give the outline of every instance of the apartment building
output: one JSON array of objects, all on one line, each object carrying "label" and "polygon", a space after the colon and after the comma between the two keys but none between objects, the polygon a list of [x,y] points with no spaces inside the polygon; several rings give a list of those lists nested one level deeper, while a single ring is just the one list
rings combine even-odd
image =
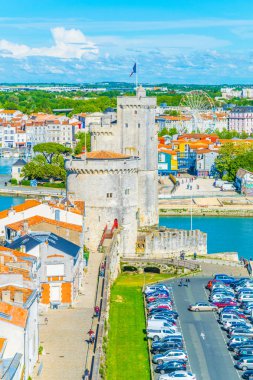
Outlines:
[{"label": "apartment building", "polygon": [[253,107],[251,106],[237,106],[239,107],[234,107],[231,111],[229,115],[228,122],[228,129],[231,131],[235,131],[241,133],[241,132],[245,132],[249,134],[253,133]]}]

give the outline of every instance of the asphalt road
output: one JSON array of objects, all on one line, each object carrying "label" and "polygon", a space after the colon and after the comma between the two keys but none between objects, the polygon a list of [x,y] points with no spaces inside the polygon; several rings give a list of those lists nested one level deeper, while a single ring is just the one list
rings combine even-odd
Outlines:
[{"label": "asphalt road", "polygon": [[208,292],[204,287],[207,281],[207,278],[192,278],[189,287],[178,287],[178,280],[168,282],[172,288],[175,302],[175,307],[179,314],[179,320],[189,358],[189,365],[192,372],[195,373],[198,380],[236,380],[241,379],[242,372],[237,371],[234,367],[233,359],[226,347],[226,335],[221,329],[217,321],[217,313],[211,312],[191,312],[187,310],[189,304],[199,301],[206,301],[208,296]]}]

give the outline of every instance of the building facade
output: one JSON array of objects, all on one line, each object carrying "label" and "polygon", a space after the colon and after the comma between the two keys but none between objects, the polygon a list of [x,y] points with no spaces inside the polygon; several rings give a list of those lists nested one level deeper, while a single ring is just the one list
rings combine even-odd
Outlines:
[{"label": "building facade", "polygon": [[240,107],[234,107],[231,111],[229,115],[228,124],[228,129],[231,131],[235,131],[240,133],[245,132],[249,134],[253,133],[253,107],[251,106],[244,106]]}]

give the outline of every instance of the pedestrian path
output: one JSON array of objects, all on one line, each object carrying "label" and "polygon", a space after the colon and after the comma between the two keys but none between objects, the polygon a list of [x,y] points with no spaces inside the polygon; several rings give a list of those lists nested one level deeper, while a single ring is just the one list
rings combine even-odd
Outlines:
[{"label": "pedestrian path", "polygon": [[[49,380],[81,380],[84,373],[88,349],[88,332],[91,328],[96,294],[97,290],[97,284],[99,268],[104,254],[97,252],[90,253],[88,269],[83,278],[83,288],[73,308],[58,310],[50,310],[44,315],[40,317],[40,345],[44,347],[44,352],[41,357],[42,367],[41,374],[38,376],[39,363],[36,367],[32,379]],[[48,319],[48,324],[44,322],[46,316]]]}]

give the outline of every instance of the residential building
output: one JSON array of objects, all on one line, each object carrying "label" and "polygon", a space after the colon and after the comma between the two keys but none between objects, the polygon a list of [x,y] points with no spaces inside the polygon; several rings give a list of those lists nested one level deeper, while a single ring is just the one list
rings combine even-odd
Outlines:
[{"label": "residential building", "polygon": [[61,203],[46,202],[44,203],[33,199],[29,199],[22,204],[15,206],[8,210],[0,211],[0,237],[4,238],[5,234],[5,227],[10,224],[22,221],[31,217],[37,216],[44,217],[50,219],[73,224],[83,226],[84,203],[81,201],[76,201],[72,203],[68,201]]},{"label": "residential building", "polygon": [[231,111],[229,115],[228,122],[228,129],[231,131],[235,131],[240,133],[245,132],[249,134],[253,133],[253,107],[251,106],[244,106],[240,107],[234,107]]},{"label": "residential building", "polygon": [[26,161],[22,159],[18,159],[12,166],[12,171],[11,175],[14,180],[15,178],[18,182],[22,180],[23,179],[22,170],[25,165],[26,165]]},{"label": "residential building", "polygon": [[15,222],[6,226],[6,231],[5,236],[7,241],[10,242],[19,237],[28,234],[32,232],[41,232],[45,231],[54,233],[78,245],[81,245],[83,237],[82,233],[83,229],[81,225],[73,224],[36,215],[32,217]]},{"label": "residential building", "polygon": [[218,151],[213,151],[209,149],[199,149],[197,150],[196,151],[196,172],[197,176],[204,177],[213,175],[215,171],[215,159],[216,159],[218,155]]},{"label": "residential building", "polygon": [[21,111],[17,110],[6,110],[2,109],[1,111],[0,109],[0,119],[2,119],[7,122],[11,121],[14,118],[20,117],[19,118],[23,116],[23,113]]},{"label": "residential building", "polygon": [[2,143],[2,147],[5,148],[14,148],[16,145],[15,140],[16,128],[8,124],[8,125],[3,127]]},{"label": "residential building", "polygon": [[171,150],[164,148],[159,148],[158,155],[158,175],[164,176],[165,175],[174,174],[172,175],[177,175],[178,170],[177,157],[177,153]]},{"label": "residential building", "polygon": [[253,88],[243,88],[242,91],[242,97],[245,98],[249,99],[253,99]]},{"label": "residential building", "polygon": [[49,305],[52,307],[67,307],[72,305],[78,294],[79,288],[80,290],[83,268],[83,255],[81,247],[53,233],[47,232],[31,232],[30,234],[22,236],[14,240],[12,243],[8,244],[8,248],[16,250],[18,249],[39,258],[41,265],[38,273],[41,289],[41,303]]},{"label": "residential building", "polygon": [[241,98],[242,96],[242,90],[238,90],[234,88],[228,87],[226,88],[221,88],[222,98],[227,99],[237,98]]}]

